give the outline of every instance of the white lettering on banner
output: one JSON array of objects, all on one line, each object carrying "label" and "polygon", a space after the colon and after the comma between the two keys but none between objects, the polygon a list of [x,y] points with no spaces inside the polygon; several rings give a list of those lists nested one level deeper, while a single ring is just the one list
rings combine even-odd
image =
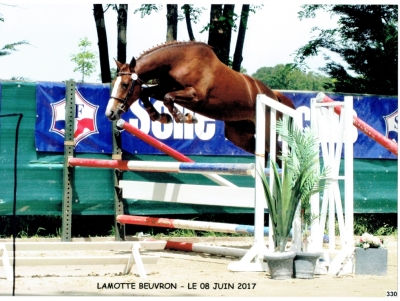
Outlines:
[{"label": "white lettering on banner", "polygon": [[[193,124],[183,124],[174,122],[170,124],[162,124],[158,122],[152,122],[146,110],[140,105],[139,101],[136,101],[129,109],[135,114],[137,118],[131,118],[128,122],[147,134],[151,131],[155,138],[160,139],[167,139],[172,137],[175,139],[183,139],[187,140],[197,138],[204,141],[212,139],[214,137],[216,130],[215,120],[206,117],[198,114],[196,114],[199,123]],[[155,102],[154,106],[157,111],[161,113],[168,113],[168,109],[160,102]],[[187,113],[194,113],[189,110],[177,105],[175,105],[184,115]]]},{"label": "white lettering on banner", "polygon": [[310,108],[305,106],[301,106],[296,109],[297,114],[297,118],[300,124],[297,126],[306,127],[307,125],[310,126]]},{"label": "white lettering on banner", "polygon": [[[383,116],[386,126],[386,132],[385,136],[389,139],[393,140],[396,144],[397,143],[398,127],[398,110],[395,110],[394,112],[386,116]],[[396,139],[393,138],[393,134],[396,138]]]},{"label": "white lettering on banner", "polygon": [[140,106],[140,105],[139,101],[137,101],[131,105],[130,110],[138,117],[136,118],[131,118],[128,122],[137,128],[138,128],[142,131],[147,134],[149,134],[150,130],[150,119],[148,114],[144,108]]},{"label": "white lettering on banner", "polygon": [[[308,124],[310,124],[310,108],[309,108],[305,106],[301,106],[296,109],[296,110],[301,117],[303,125]],[[333,115],[333,119],[330,123],[326,123],[330,125],[328,126],[332,126],[334,127],[334,131],[332,132],[333,138],[332,136],[334,142],[337,142],[339,137],[339,115],[335,113]],[[353,143],[357,142],[358,136],[358,131],[357,129],[354,125],[351,130],[352,131]],[[328,141],[332,141],[328,135],[330,135],[331,131],[331,129],[326,129],[323,131],[327,133],[326,139],[328,139]],[[326,108],[322,108],[322,111],[324,116],[328,116],[328,109]],[[357,112],[353,110],[353,115],[357,117]]]},{"label": "white lettering on banner", "polygon": [[[210,140],[214,137],[216,130],[215,120],[196,114],[198,120],[198,124],[183,124],[174,122],[170,124],[162,124],[158,122],[151,122],[149,115],[139,102],[135,102],[130,108],[137,118],[130,118],[129,123],[138,128],[147,134],[151,131],[155,138],[163,140],[173,137],[173,139],[183,139],[187,140],[197,138],[204,141]],[[310,124],[310,108],[306,106],[299,106],[296,110],[299,115],[300,125],[305,126]],[[334,141],[338,141],[339,116],[334,113],[332,123],[329,124],[334,127],[333,135]],[[157,111],[161,113],[168,112],[167,108],[160,102],[155,102],[154,106]],[[353,126],[352,129],[353,143],[357,141],[358,135],[357,128]],[[176,105],[176,106],[183,114],[190,113],[194,113],[189,110]],[[329,109],[323,108],[323,114],[326,115]],[[354,116],[357,116],[357,112],[353,110]],[[327,129],[326,133],[331,133]]]}]

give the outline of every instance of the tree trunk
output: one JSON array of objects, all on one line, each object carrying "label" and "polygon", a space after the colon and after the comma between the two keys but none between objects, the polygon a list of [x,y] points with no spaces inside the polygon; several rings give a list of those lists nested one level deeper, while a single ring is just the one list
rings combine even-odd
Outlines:
[{"label": "tree trunk", "polygon": [[242,56],[247,25],[248,18],[250,5],[246,4],[243,4],[242,9],[238,34],[235,50],[232,67],[233,70],[240,72],[241,67],[241,63],[243,59],[243,56]]},{"label": "tree trunk", "polygon": [[118,31],[117,52],[117,60],[122,63],[126,63],[126,56],[127,34],[127,19],[128,5],[126,4],[119,4],[118,11],[117,27]]},{"label": "tree trunk", "polygon": [[190,14],[191,9],[190,5],[186,4],[182,6],[182,8],[184,11],[187,28],[190,41],[194,41],[195,40],[192,28]]},{"label": "tree trunk", "polygon": [[210,14],[210,24],[209,28],[208,45],[209,45],[214,48],[213,49],[217,56],[219,57],[219,38],[220,34],[219,33],[220,21],[219,21],[221,16],[222,16],[223,5],[213,4],[211,5]]},{"label": "tree trunk", "polygon": [[213,49],[217,56],[224,64],[229,65],[229,55],[230,49],[231,33],[232,27],[231,22],[233,18],[234,9],[234,5],[225,5],[222,9],[222,5],[211,5],[210,21],[209,34],[208,44],[213,47]]},{"label": "tree trunk", "polygon": [[167,16],[166,14],[167,20],[167,27],[166,42],[175,41],[177,40],[177,32],[178,12],[178,5],[174,4],[168,4],[167,7]]},{"label": "tree trunk", "polygon": [[229,65],[229,60],[230,48],[232,32],[232,25],[235,5],[229,5],[225,4],[223,14],[224,18],[222,30],[223,30],[221,37],[222,38],[221,49],[220,48],[221,54],[221,60],[224,64]]},{"label": "tree trunk", "polygon": [[108,46],[106,30],[104,16],[103,8],[102,4],[94,4],[93,6],[94,16],[96,27],[98,39],[99,56],[101,73],[101,77],[102,83],[111,83],[111,76],[109,59]]}]

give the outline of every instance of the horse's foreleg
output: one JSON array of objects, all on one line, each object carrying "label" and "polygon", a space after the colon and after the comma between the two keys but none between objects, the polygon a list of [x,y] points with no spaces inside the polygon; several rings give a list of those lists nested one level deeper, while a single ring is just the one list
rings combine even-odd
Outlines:
[{"label": "horse's foreleg", "polygon": [[172,122],[172,118],[169,114],[161,113],[161,114],[155,109],[153,105],[149,100],[149,94],[151,93],[146,93],[147,91],[141,93],[140,98],[149,116],[152,121],[158,121],[161,123],[170,123]]},{"label": "horse's foreleg", "polygon": [[168,109],[177,123],[186,123],[193,124],[198,122],[197,118],[193,115],[189,113],[183,115],[175,106],[175,101],[180,100],[191,101],[196,98],[196,93],[195,89],[191,87],[188,87],[183,90],[176,91],[167,93],[164,97],[164,104]]}]

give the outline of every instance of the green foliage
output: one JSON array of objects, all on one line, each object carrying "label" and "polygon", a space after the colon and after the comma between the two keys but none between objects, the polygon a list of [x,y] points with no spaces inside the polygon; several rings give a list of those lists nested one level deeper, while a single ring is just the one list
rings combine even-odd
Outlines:
[{"label": "green foliage", "polygon": [[369,233],[375,235],[397,235],[397,227],[396,223],[397,219],[395,216],[382,214],[354,214],[354,235],[358,235],[360,236],[364,233]]},{"label": "green foliage", "polygon": [[143,18],[147,15],[150,15],[153,11],[155,12],[159,12],[162,8],[163,7],[162,5],[150,4],[142,4],[139,8],[134,11],[134,15],[135,14],[139,12],[140,12],[141,16],[141,18]]},{"label": "green foliage", "polygon": [[80,52],[76,54],[71,55],[71,61],[76,63],[77,67],[75,69],[74,67],[74,72],[78,72],[82,74],[82,82],[84,82],[84,80],[85,76],[89,76],[94,72],[95,72],[96,67],[97,57],[96,53],[93,52],[88,49],[92,44],[88,39],[89,38],[85,37],[81,39],[80,40],[78,45],[80,48]]},{"label": "green foliage", "polygon": [[273,89],[289,90],[308,91],[331,91],[332,80],[329,78],[317,73],[311,72],[305,73],[293,64],[279,64],[274,67],[261,67],[251,76],[261,81]]},{"label": "green foliage", "polygon": [[11,80],[18,81],[31,81],[30,79],[22,76],[13,76],[12,75]]},{"label": "green foliage", "polygon": [[28,42],[24,40],[23,41],[15,42],[16,43],[7,44],[0,49],[0,56],[4,56],[9,55],[13,52],[17,51],[19,50],[15,47],[22,45],[29,45],[29,42]]},{"label": "green foliage", "polygon": [[197,23],[200,19],[200,17],[203,11],[207,9],[203,7],[195,7],[194,5],[188,4],[184,4],[181,8],[181,9],[184,13],[183,15],[181,14],[178,15],[178,20],[181,21],[185,19],[185,15],[186,13],[190,14],[190,20],[194,22],[193,23],[197,24]]},{"label": "green foliage", "polygon": [[[17,42],[14,43],[8,44],[7,44],[0,49],[0,56],[4,56],[9,55],[13,52],[17,51],[19,50],[15,47],[22,45],[31,45],[25,40]],[[0,15],[0,22],[4,22],[4,19],[1,13]]]},{"label": "green foliage", "polygon": [[[398,85],[398,9],[398,5],[302,5],[303,11],[299,12],[299,18],[314,18],[318,9],[328,12],[333,16],[338,16],[338,26],[332,29],[322,29],[315,26],[312,31],[318,33],[316,37],[296,51],[296,61],[299,66],[306,67],[305,59],[322,53],[327,62],[325,67],[320,69],[336,80],[330,84],[335,92],[361,93],[391,95],[398,95]],[[331,53],[339,55],[348,65],[343,65],[330,57]],[[348,70],[352,71],[355,75],[349,74]]]},{"label": "green foliage", "polygon": [[[16,216],[16,233],[19,233],[18,237],[62,237],[61,228],[62,221],[61,216]],[[376,235],[392,235],[397,236],[397,214],[385,214],[379,213],[357,214],[354,215],[354,235],[361,235],[366,232]],[[72,237],[107,236],[115,236],[114,221],[114,216],[102,216],[94,215],[92,216],[73,216],[72,229]],[[179,219],[191,219],[215,222],[245,224],[252,225],[254,221],[254,214],[215,214],[207,213],[209,214],[189,215],[180,215]],[[178,233],[170,235],[170,232],[174,232],[176,229],[157,228],[136,226],[131,225],[126,230],[128,235],[132,235],[138,232],[138,230],[151,234],[151,236],[177,236]],[[6,216],[0,216],[0,238],[4,239],[12,237],[12,216]],[[204,236],[215,236],[238,237],[250,236],[252,235],[223,233],[215,232],[195,231],[190,233],[181,232],[185,237],[191,233],[197,237]],[[336,234],[339,235],[338,224]],[[176,216],[171,216],[171,218],[176,218]]]},{"label": "green foliage", "polygon": [[280,253],[284,251],[294,218],[295,212],[299,204],[308,204],[312,195],[323,190],[325,185],[320,185],[320,182],[325,178],[326,170],[320,172],[318,140],[313,130],[307,127],[304,131],[298,128],[289,119],[285,118],[277,122],[277,132],[288,145],[288,150],[279,157],[282,161],[283,167],[283,176],[282,181],[279,176],[275,162],[271,161],[271,166],[273,170],[273,189],[271,190],[267,179],[264,173],[260,174],[262,180],[266,198],[274,232],[273,237],[276,248]]}]

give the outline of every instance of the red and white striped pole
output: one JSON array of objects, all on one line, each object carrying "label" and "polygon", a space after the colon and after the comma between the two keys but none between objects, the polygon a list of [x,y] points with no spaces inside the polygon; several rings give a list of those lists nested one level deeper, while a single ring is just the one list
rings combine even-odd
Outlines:
[{"label": "red and white striped pole", "polygon": [[135,127],[121,119],[116,123],[118,127],[125,130],[131,134],[135,136],[152,146],[170,156],[180,162],[194,162],[193,160],[189,158],[172,148],[168,146],[149,135],[148,135],[139,129]]},{"label": "red and white striped pole", "polygon": [[[194,163],[194,161],[172,148],[168,146],[147,134],[120,118],[117,123],[117,127],[126,130],[126,131],[152,146],[170,156],[180,162]],[[218,175],[212,174],[205,174],[203,175],[218,184],[222,186],[237,187],[236,185],[222,177]]]},{"label": "red and white striped pole", "polygon": [[[389,139],[377,131],[369,125],[357,117],[353,115],[353,125],[364,133],[378,143],[384,147],[397,156],[398,156],[398,145],[393,141]],[[317,102],[333,102],[333,100],[321,92],[317,94],[316,99]],[[341,106],[335,106],[334,110],[339,116],[341,113]]]},{"label": "red and white striped pole", "polygon": [[248,250],[244,249],[224,247],[215,246],[203,245],[197,243],[193,243],[173,241],[167,241],[165,248],[166,249],[182,251],[189,252],[193,252],[204,253],[212,255],[229,256],[234,257],[238,257],[240,258],[244,256]]}]

